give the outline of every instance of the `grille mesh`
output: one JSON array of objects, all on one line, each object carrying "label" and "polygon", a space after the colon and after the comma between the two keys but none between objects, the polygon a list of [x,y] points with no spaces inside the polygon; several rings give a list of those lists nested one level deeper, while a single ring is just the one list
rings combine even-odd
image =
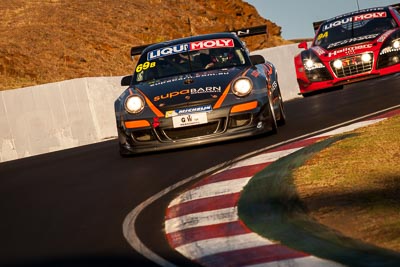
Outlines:
[{"label": "grille mesh", "polygon": [[[342,78],[368,72],[372,70],[373,60],[369,62],[366,63],[361,60],[362,55],[353,55],[355,56],[346,57],[339,59],[342,61],[343,65],[342,67],[338,69],[333,66],[334,61],[330,61],[330,65],[333,71],[338,78]],[[370,53],[369,53],[372,59],[374,54]]]},{"label": "grille mesh", "polygon": [[159,135],[164,139],[163,137],[168,138],[166,139],[175,140],[184,139],[202,136],[210,135],[223,131],[224,122],[220,121],[215,121],[206,124],[198,125],[187,127],[165,129],[161,129]]}]

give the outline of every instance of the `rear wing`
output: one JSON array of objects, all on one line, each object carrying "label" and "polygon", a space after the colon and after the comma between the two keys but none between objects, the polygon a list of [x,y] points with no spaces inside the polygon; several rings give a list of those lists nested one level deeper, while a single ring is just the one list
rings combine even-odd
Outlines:
[{"label": "rear wing", "polygon": [[325,22],[325,20],[323,20],[321,21],[313,22],[313,27],[315,34],[319,28],[321,24]]},{"label": "rear wing", "polygon": [[[240,38],[252,36],[256,35],[267,34],[267,26],[265,25],[260,25],[262,26],[258,26],[246,28],[230,31],[226,31],[235,34]],[[134,56],[139,55],[143,52],[143,50],[153,44],[146,44],[148,45],[144,45],[133,47],[131,49],[131,58],[133,59]]]},{"label": "rear wing", "polygon": [[260,25],[262,26],[258,26],[247,28],[245,28],[237,30],[229,31],[230,32],[237,35],[237,36],[242,38],[256,35],[267,34],[267,26],[265,25]]},{"label": "rear wing", "polygon": [[[316,33],[322,23],[323,23],[327,20],[320,20],[322,21],[313,22],[313,28],[315,33]],[[400,3],[396,3],[398,4],[387,5],[390,7],[393,7],[396,11],[400,13]]]},{"label": "rear wing", "polygon": [[400,13],[400,3],[395,4],[389,5],[389,6],[393,7],[396,11]]}]

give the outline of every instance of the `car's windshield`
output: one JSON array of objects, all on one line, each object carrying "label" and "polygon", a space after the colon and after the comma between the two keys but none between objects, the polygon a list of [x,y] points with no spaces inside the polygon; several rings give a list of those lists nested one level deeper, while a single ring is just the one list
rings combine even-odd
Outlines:
[{"label": "car's windshield", "polygon": [[396,23],[389,13],[383,10],[358,14],[354,14],[344,17],[322,24],[314,40],[314,44],[322,47],[326,49],[330,49],[345,45],[369,40],[377,37],[386,31],[396,27]]},{"label": "car's windshield", "polygon": [[139,82],[188,73],[209,70],[219,68],[227,68],[246,64],[246,60],[242,48],[233,46],[228,47],[224,46],[216,48],[211,48],[192,50],[187,49],[187,44],[182,44],[182,46],[176,45],[172,47],[167,47],[151,51],[146,55],[142,55],[135,70],[135,81]]}]

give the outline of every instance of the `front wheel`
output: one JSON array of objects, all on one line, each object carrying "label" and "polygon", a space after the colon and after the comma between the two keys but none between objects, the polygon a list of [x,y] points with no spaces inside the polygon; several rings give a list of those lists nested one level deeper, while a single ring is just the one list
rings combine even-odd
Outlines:
[{"label": "front wheel", "polygon": [[283,102],[281,96],[279,98],[279,118],[277,122],[278,126],[281,126],[286,124],[286,116]]},{"label": "front wheel", "polygon": [[270,116],[271,114],[270,119],[270,121],[271,133],[276,134],[278,131],[278,127],[276,117],[273,106],[270,100],[269,102],[269,106]]},{"label": "front wheel", "polygon": [[277,121],[277,125],[280,126],[285,125],[286,121],[286,117],[283,100],[282,97],[280,87],[277,81],[277,85],[276,89],[273,94],[275,95],[274,101],[274,105],[276,103],[275,99],[277,99],[278,103],[277,102],[278,106],[276,111],[278,116],[276,116]]},{"label": "front wheel", "polygon": [[125,146],[120,143],[119,144],[119,152],[120,156],[126,158],[124,157],[129,157],[133,155],[134,154],[125,147]]},{"label": "front wheel", "polygon": [[123,131],[120,127],[117,127],[118,136],[119,152],[120,156],[123,157],[127,157],[131,155],[132,153],[129,149],[128,150],[124,144],[127,144],[127,138]]}]

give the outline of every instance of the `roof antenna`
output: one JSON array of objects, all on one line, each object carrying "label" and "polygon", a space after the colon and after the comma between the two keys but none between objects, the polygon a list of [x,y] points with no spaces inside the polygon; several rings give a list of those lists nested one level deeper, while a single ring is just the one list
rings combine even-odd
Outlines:
[{"label": "roof antenna", "polygon": [[189,31],[191,37],[193,35],[192,32],[191,22],[189,17],[188,18]]},{"label": "roof antenna", "polygon": [[356,0],[357,4],[358,12],[360,10],[359,3],[359,2],[360,1]]}]

